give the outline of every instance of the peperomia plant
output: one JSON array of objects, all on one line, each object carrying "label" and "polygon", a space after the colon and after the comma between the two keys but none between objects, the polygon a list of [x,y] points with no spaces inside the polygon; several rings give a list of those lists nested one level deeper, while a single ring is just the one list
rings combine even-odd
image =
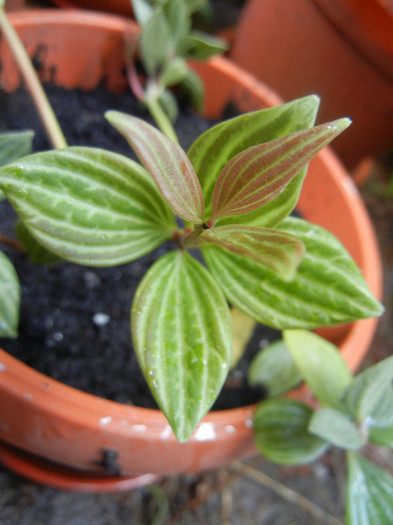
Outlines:
[{"label": "peperomia plant", "polygon": [[[323,454],[331,445],[346,451],[348,473],[346,495],[346,515],[348,525],[369,524],[387,524],[393,522],[393,477],[361,455],[361,451],[369,443],[393,449],[393,357],[388,358],[366,369],[354,378],[337,348],[331,343],[313,333],[302,330],[286,330],[283,334],[283,339],[264,349],[254,358],[249,371],[249,379],[252,385],[260,384],[264,386],[272,397],[261,403],[255,412],[254,421],[255,440],[264,457],[280,464],[298,464],[311,461]],[[299,400],[278,396],[299,382],[303,378],[318,402],[318,407],[312,408]],[[280,370],[276,367],[279,359]]]},{"label": "peperomia plant", "polygon": [[[80,264],[107,266],[129,262],[151,251],[163,242],[172,239],[176,248],[162,257],[147,271],[134,297],[131,314],[132,340],[143,372],[154,396],[180,441],[186,441],[219,394],[228,372],[232,346],[232,327],[229,304],[241,309],[257,321],[279,329],[317,327],[381,314],[382,307],[369,291],[359,270],[339,242],[328,232],[301,219],[287,217],[296,205],[305,173],[305,166],[316,153],[350,124],[347,118],[311,128],[318,104],[317,97],[311,96],[277,107],[245,114],[212,127],[194,142],[187,154],[175,143],[143,120],[110,110],[105,117],[126,137],[142,164],[112,152],[88,147],[74,147],[34,154],[0,169],[0,186],[30,233],[46,248],[65,259]],[[197,247],[206,261],[207,267],[191,255]]]},{"label": "peperomia plant", "polygon": [[[0,187],[17,212],[27,233],[47,250],[68,261],[88,266],[111,266],[132,261],[152,251],[164,242],[172,240],[175,249],[163,256],[147,271],[136,292],[131,309],[131,326],[133,343],[141,368],[155,398],[180,442],[186,441],[216,399],[228,374],[232,350],[232,323],[230,304],[259,322],[279,329],[312,328],[380,315],[382,307],[369,290],[358,268],[336,238],[323,229],[304,220],[288,217],[296,206],[309,160],[347,127],[351,121],[344,119],[313,127],[319,103],[318,96],[309,96],[280,106],[249,113],[218,124],[197,138],[187,153],[172,139],[138,118],[114,111],[106,112],[106,118],[126,138],[141,163],[107,150],[89,147],[67,147],[26,156],[0,169]],[[167,0],[158,7],[173,25],[176,13],[170,7],[176,0]],[[0,23],[9,30],[4,11],[0,9]],[[34,243],[23,243],[29,252]]]}]

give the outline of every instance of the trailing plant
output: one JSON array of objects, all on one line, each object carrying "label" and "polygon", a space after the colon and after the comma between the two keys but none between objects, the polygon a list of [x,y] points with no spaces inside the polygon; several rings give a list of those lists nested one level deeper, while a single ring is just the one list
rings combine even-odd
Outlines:
[{"label": "trailing plant", "polygon": [[[261,402],[254,415],[254,430],[256,444],[265,457],[276,463],[290,465],[306,463],[319,457],[332,445],[345,451],[347,463],[346,516],[348,525],[387,524],[393,522],[393,477],[360,454],[369,443],[393,449],[393,357],[389,357],[361,372],[357,377],[353,377],[339,351],[333,344],[313,333],[302,330],[285,330],[281,341],[275,343],[257,354],[249,369],[249,382],[254,385],[263,385],[270,395],[269,399]],[[279,396],[300,382],[302,377],[318,402],[317,406],[311,407],[296,399]]]},{"label": "trailing plant", "polygon": [[136,292],[131,309],[132,340],[141,368],[155,398],[180,442],[185,442],[216,399],[228,374],[232,350],[232,321],[229,304],[259,322],[280,329],[308,329],[380,315],[382,307],[369,290],[358,268],[340,242],[325,230],[304,220],[288,217],[296,206],[309,160],[351,123],[346,118],[314,127],[319,98],[310,96],[280,106],[244,114],[214,126],[196,140],[187,153],[173,140],[142,120],[116,111],[107,111],[106,118],[127,140],[140,162],[103,149],[88,147],[67,147],[26,156],[0,169],[0,188],[17,212],[31,241],[23,243],[29,252],[35,241],[60,258],[82,265],[109,266],[130,262],[155,249],[163,242],[172,241],[175,249],[163,256],[147,271]]}]

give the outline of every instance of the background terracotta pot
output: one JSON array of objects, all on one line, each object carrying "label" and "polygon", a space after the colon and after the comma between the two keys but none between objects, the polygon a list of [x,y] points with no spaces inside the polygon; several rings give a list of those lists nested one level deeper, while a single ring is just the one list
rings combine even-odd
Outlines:
[{"label": "background terracotta pot", "polygon": [[[0,439],[24,450],[64,465],[88,471],[103,471],[98,464],[106,451],[117,451],[116,464],[124,474],[166,474],[214,468],[255,453],[252,431],[253,406],[209,413],[198,426],[190,440],[185,445],[177,442],[165,418],[159,411],[128,406],[99,398],[66,386],[33,370],[1,350],[0,355]],[[32,56],[45,43],[45,70],[54,73],[54,83],[71,88],[76,87],[91,88],[104,78],[110,90],[120,91],[126,88],[123,59],[123,36],[126,31],[137,33],[137,26],[131,21],[114,16],[83,12],[64,12],[60,18],[57,11],[19,12],[10,17]],[[374,232],[360,197],[344,169],[327,147],[311,164],[299,206],[305,217],[333,231],[345,244],[361,268],[372,291],[378,297],[381,291],[381,266]],[[279,104],[280,100],[276,94],[225,58],[219,57],[207,63],[193,64],[206,85],[206,116],[218,118],[228,103],[234,103],[243,112]],[[376,326],[376,319],[352,323],[331,334],[340,345],[342,352],[352,368],[357,366],[366,352]],[[2,40],[0,51],[1,60],[0,83],[11,92],[18,86],[20,78],[8,49]]]},{"label": "background terracotta pot", "polygon": [[289,2],[277,2],[270,0],[249,0],[242,14],[230,56],[237,63],[271,86],[287,101],[313,92],[319,94],[322,100],[319,116],[320,123],[347,115],[354,120],[352,126],[333,143],[333,148],[348,168],[353,168],[363,156],[378,154],[393,148],[393,13],[385,8],[383,0],[293,0]]},{"label": "background terracotta pot", "polygon": [[59,7],[64,8],[76,8],[89,9],[99,11],[107,12],[125,16],[131,16],[132,14],[131,0],[51,0],[53,4]]}]

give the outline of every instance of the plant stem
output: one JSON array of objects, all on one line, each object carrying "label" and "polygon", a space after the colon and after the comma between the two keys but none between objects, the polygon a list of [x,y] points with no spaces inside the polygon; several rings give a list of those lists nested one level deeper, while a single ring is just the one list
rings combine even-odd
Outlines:
[{"label": "plant stem", "polygon": [[26,86],[32,97],[52,146],[56,149],[60,149],[66,147],[67,143],[56,117],[36,73],[29,57],[17,33],[9,21],[4,9],[0,3],[0,28],[10,47],[16,61],[25,81]]},{"label": "plant stem", "polygon": [[171,123],[169,119],[163,110],[157,98],[150,97],[146,96],[143,101],[160,130],[169,138],[178,144],[179,142],[177,136]]}]

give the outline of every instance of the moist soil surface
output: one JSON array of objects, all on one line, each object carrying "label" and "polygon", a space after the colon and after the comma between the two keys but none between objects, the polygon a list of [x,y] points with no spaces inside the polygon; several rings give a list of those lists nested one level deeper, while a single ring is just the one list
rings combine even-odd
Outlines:
[{"label": "moist soil surface", "polygon": [[[127,264],[111,268],[100,268],[80,266],[66,262],[48,266],[32,263],[26,255],[8,247],[3,248],[14,264],[21,282],[22,297],[18,339],[0,339],[0,345],[17,358],[48,376],[74,387],[112,400],[147,407],[157,407],[139,368],[131,342],[129,317],[132,299],[140,279],[156,259],[175,247],[168,243],[142,258]],[[131,150],[122,136],[107,123],[103,115],[107,109],[115,109],[139,116],[152,122],[130,92],[122,96],[111,94],[101,85],[95,91],[67,90],[47,84],[46,89],[69,145],[80,145],[100,147],[133,157]],[[261,398],[261,391],[253,391],[246,385],[246,373],[251,356],[264,344],[278,337],[278,332],[259,326],[243,358],[232,372],[214,408],[221,409],[251,404]],[[2,130],[34,129],[34,152],[51,148],[28,95],[21,89],[13,94],[0,94],[0,109],[2,116]],[[200,134],[213,124],[196,115],[193,111],[184,107],[175,126],[182,146],[186,150]],[[0,203],[0,221],[3,233],[14,237],[13,228],[16,215],[6,200]]]}]

